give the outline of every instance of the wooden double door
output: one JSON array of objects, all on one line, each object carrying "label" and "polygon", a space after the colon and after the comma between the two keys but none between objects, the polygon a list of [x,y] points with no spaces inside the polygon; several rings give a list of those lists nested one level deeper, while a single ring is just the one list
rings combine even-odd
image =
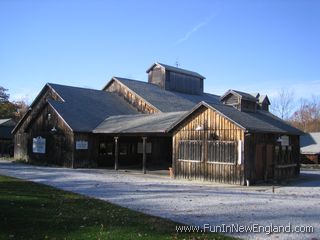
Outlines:
[{"label": "wooden double door", "polygon": [[255,176],[255,180],[264,180],[273,179],[274,175],[274,145],[270,144],[256,144],[255,153],[254,170]]}]

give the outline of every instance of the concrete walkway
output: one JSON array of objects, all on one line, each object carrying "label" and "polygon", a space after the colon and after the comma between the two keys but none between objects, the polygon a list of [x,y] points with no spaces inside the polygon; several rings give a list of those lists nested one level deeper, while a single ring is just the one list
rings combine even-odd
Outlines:
[{"label": "concrete walkway", "polygon": [[108,201],[126,207],[149,214],[166,218],[183,223],[198,225],[208,224],[212,226],[224,224],[228,225],[235,224],[245,225],[258,224],[265,226],[272,224],[286,226],[290,223],[293,227],[310,225],[314,227],[315,232],[310,234],[286,233],[274,233],[268,235],[264,233],[241,233],[232,235],[247,239],[320,239],[320,171],[308,171],[302,172],[301,178],[292,185],[283,187],[277,187],[274,194],[269,186],[246,187],[215,184],[191,181],[174,180],[164,176],[143,174],[136,172],[131,172],[96,169],[74,169],[42,167],[20,164],[14,164],[7,161],[0,161],[0,175],[7,175],[48,185]]}]

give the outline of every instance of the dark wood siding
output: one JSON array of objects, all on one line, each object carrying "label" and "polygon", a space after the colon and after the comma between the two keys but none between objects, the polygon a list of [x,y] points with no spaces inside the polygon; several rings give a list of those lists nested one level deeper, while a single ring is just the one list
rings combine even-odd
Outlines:
[{"label": "dark wood siding", "polygon": [[241,111],[254,112],[256,111],[257,107],[257,103],[252,101],[244,100],[242,98],[241,103]]},{"label": "dark wood siding", "polygon": [[203,93],[203,79],[192,76],[185,74],[171,71],[167,70],[164,68],[159,66],[155,66],[148,74],[148,82],[156,85],[167,90],[175,91],[185,93],[199,95]]},{"label": "dark wood siding", "polygon": [[203,79],[198,78],[186,75],[179,73],[172,72],[168,72],[166,81],[165,85],[165,89],[168,90],[176,91],[191,94],[199,95],[203,93]]},{"label": "dark wood siding", "polygon": [[[71,130],[55,111],[48,103],[35,118],[30,122],[22,136],[18,134],[15,135],[19,138],[20,136],[22,142],[26,148],[25,152],[27,155],[27,161],[34,162],[42,164],[50,164],[64,166],[68,167],[72,167],[73,161],[73,133]],[[38,137],[43,137],[46,141],[46,149],[45,153],[34,153],[32,145],[33,143],[33,139]],[[57,131],[52,131],[53,128]]]},{"label": "dark wood siding", "polygon": [[277,140],[280,135],[271,133],[248,133],[245,137],[245,148],[246,170],[246,177],[253,183],[258,181],[275,180],[280,180],[292,178],[298,176],[300,170],[299,155],[300,148],[299,143],[299,136],[289,136],[289,146],[282,146]]},{"label": "dark wood siding", "polygon": [[28,156],[29,151],[29,147],[28,143],[30,140],[30,135],[26,130],[29,125],[30,125],[31,121],[39,115],[47,103],[48,99],[53,99],[57,101],[62,101],[62,100],[59,95],[50,88],[47,86],[45,86],[33,104],[32,109],[24,118],[22,122],[17,124],[17,129],[14,136],[14,158],[16,159],[20,159],[29,160],[29,154]]},{"label": "dark wood siding", "polygon": [[[244,133],[242,129],[227,119],[220,115],[215,111],[206,108],[202,108],[197,111],[184,122],[181,125],[175,132],[173,136],[173,167],[175,178],[197,179],[220,182],[235,184],[240,184],[244,182],[244,163],[240,164],[231,157],[228,156],[233,156],[235,149],[229,146],[238,144],[239,140],[243,140]],[[198,151],[194,153],[194,159],[179,159],[179,151],[184,151],[178,148],[182,141],[190,142],[188,143],[198,145],[193,149],[198,149]],[[226,154],[223,156],[221,155],[221,161],[209,161],[208,157],[210,157],[210,144],[220,144],[225,146],[225,148],[221,154]],[[228,146],[227,142],[232,144]],[[199,150],[199,146],[201,146],[201,151]],[[199,161],[200,154],[201,156]]]},{"label": "dark wood siding", "polygon": [[14,147],[13,139],[0,139],[0,157],[13,157],[13,153]]},{"label": "dark wood siding", "polygon": [[260,109],[262,110],[269,111],[269,104],[265,102],[264,102],[260,104]]},{"label": "dark wood siding", "polygon": [[[98,141],[96,136],[95,136],[91,133],[83,133],[75,132],[74,135],[74,139],[73,146],[74,156],[73,167],[97,167],[98,165],[97,161],[98,153]],[[84,141],[88,143],[88,149],[76,149],[76,145],[77,141]]]}]

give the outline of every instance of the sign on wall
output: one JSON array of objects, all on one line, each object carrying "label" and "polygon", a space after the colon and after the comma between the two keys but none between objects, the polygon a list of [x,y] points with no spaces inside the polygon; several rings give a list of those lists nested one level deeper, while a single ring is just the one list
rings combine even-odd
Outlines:
[{"label": "sign on wall", "polygon": [[84,150],[88,149],[88,141],[87,141],[79,140],[81,141],[76,141],[76,149],[79,150]]},{"label": "sign on wall", "polygon": [[238,140],[238,147],[237,145],[238,149],[238,165],[241,165],[243,163],[244,155],[244,142],[240,140]]},{"label": "sign on wall", "polygon": [[289,136],[284,136],[286,135],[282,136],[281,137],[281,145],[284,146],[289,146]]},{"label": "sign on wall", "polygon": [[33,146],[32,144],[33,153],[45,153],[46,151],[46,139],[41,137],[40,135],[39,137],[33,138]]}]

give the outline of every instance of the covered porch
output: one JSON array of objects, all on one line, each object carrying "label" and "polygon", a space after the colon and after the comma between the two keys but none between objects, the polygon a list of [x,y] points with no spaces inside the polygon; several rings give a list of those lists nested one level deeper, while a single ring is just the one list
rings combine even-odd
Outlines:
[{"label": "covered porch", "polygon": [[156,171],[163,170],[168,171],[172,166],[172,134],[167,131],[185,112],[175,112],[171,113],[147,114],[128,115],[109,117],[96,128],[93,132],[96,137],[98,147],[97,166],[103,168],[113,168],[116,170],[122,169],[133,170],[141,170],[144,174],[148,171]]},{"label": "covered porch", "polygon": [[148,135],[140,136],[120,135],[112,136],[105,134],[98,134],[97,138],[98,144],[97,166],[101,168],[113,168],[116,170],[122,169],[131,170],[140,170],[146,173],[146,171],[168,170],[172,165],[172,136],[152,136]]}]

